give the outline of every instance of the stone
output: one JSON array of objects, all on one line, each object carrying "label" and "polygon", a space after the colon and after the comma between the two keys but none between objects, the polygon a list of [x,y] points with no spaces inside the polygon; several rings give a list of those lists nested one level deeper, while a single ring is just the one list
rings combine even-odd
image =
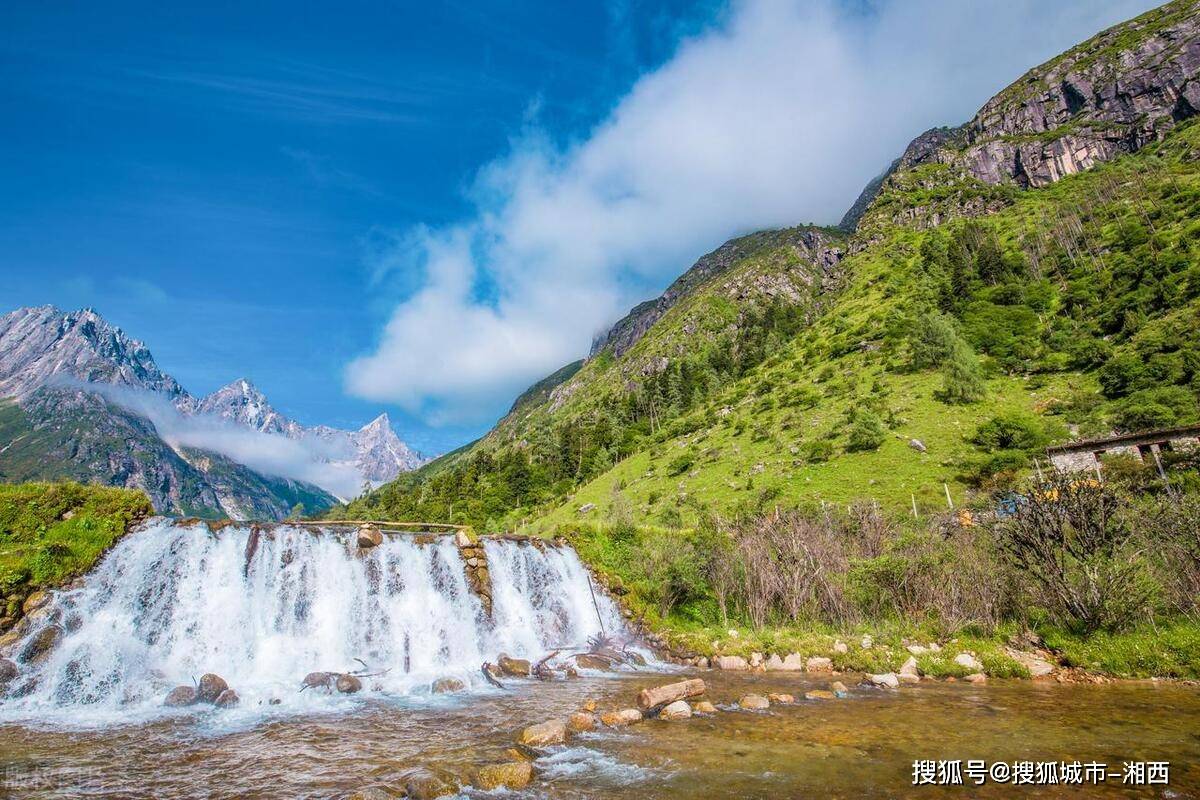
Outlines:
[{"label": "stone", "polygon": [[612,669],[613,662],[603,656],[588,653],[575,656],[575,662],[577,667],[585,669],[589,669],[601,671],[607,671]]},{"label": "stone", "polygon": [[912,655],[915,656],[924,654],[928,652],[928,648],[918,644],[915,644],[906,646],[906,650]]},{"label": "stone", "polygon": [[767,671],[778,671],[782,669],[784,663],[778,654],[771,654],[764,663],[764,666]]},{"label": "stone", "polygon": [[447,677],[436,680],[432,685],[432,692],[436,694],[451,693],[462,692],[466,687],[464,682],[456,678]]},{"label": "stone", "polygon": [[758,652],[752,652],[749,661],[750,668],[755,668],[759,667],[763,664],[764,658],[762,654]]},{"label": "stone", "polygon": [[642,689],[638,696],[638,706],[644,710],[666,705],[681,700],[702,695],[706,692],[705,682],[701,679],[695,678],[687,680],[656,687]]},{"label": "stone", "polygon": [[191,706],[197,702],[197,695],[196,691],[192,686],[178,686],[169,692],[164,700],[164,705],[168,707],[180,707]]},{"label": "stone", "polygon": [[58,624],[51,624],[41,629],[26,645],[21,652],[19,660],[29,663],[37,664],[45,659],[62,638],[63,630]]},{"label": "stone", "polygon": [[909,447],[921,453],[926,453],[927,451],[926,445],[919,439],[913,438],[908,441]]},{"label": "stone", "polygon": [[678,700],[669,704],[662,709],[659,714],[659,719],[668,720],[673,720],[686,719],[692,717],[692,707],[684,700]]},{"label": "stone", "polygon": [[502,787],[510,789],[522,789],[532,780],[533,772],[533,765],[527,761],[513,761],[497,764],[488,765],[477,769],[475,776],[474,785],[479,789],[488,791]]},{"label": "stone", "polygon": [[335,678],[335,674],[328,672],[311,672],[306,675],[302,682],[302,690],[310,688],[323,688],[328,689]]},{"label": "stone", "polygon": [[580,711],[571,714],[566,723],[567,728],[570,733],[577,733],[592,730],[596,724],[595,714],[584,711]]},{"label": "stone", "polygon": [[0,658],[0,687],[5,686],[19,675],[19,670],[16,664],[11,660]]},{"label": "stone", "polygon": [[716,707],[710,702],[706,700],[701,700],[694,705],[692,709],[694,713],[703,714],[713,714],[717,713]]},{"label": "stone", "polygon": [[809,657],[805,663],[805,672],[831,672],[833,669],[833,664],[831,659],[827,657]]},{"label": "stone", "polygon": [[383,541],[383,534],[377,527],[370,525],[364,525],[359,527],[356,536],[357,544],[360,549],[369,549],[380,545]]},{"label": "stone", "polygon": [[1007,647],[1006,654],[1026,668],[1032,678],[1044,677],[1053,673],[1055,667],[1047,660],[1036,654]]},{"label": "stone", "polygon": [[530,662],[525,659],[512,658],[505,654],[501,654],[498,659],[498,665],[503,675],[513,677],[527,677],[530,673]]},{"label": "stone", "polygon": [[971,653],[961,652],[954,659],[954,663],[967,669],[975,671],[981,671],[983,667],[982,663],[977,660]]},{"label": "stone", "polygon": [[742,697],[738,702],[739,707],[746,710],[765,710],[769,708],[770,702],[766,697],[755,694],[749,694]]},{"label": "stone", "polygon": [[848,653],[848,645],[844,642],[838,640],[834,642],[833,648],[834,652],[840,654],[844,654]]},{"label": "stone", "polygon": [[873,645],[873,638],[869,635],[864,635],[860,642],[860,646],[864,649],[870,649]]},{"label": "stone", "polygon": [[710,669],[710,662],[708,658],[703,656],[701,656],[696,659],[696,666],[701,669]]},{"label": "stone", "polygon": [[619,711],[607,712],[601,715],[600,719],[601,723],[608,727],[621,727],[640,722],[643,718],[641,711],[633,708],[628,708]]},{"label": "stone", "polygon": [[44,607],[50,602],[51,596],[47,591],[39,590],[34,592],[27,597],[22,605],[22,613],[26,615]]},{"label": "stone", "polygon": [[594,503],[586,503],[579,507],[579,513],[584,514],[590,513],[592,511],[597,507]]},{"label": "stone", "polygon": [[902,666],[899,672],[898,677],[901,682],[910,683],[920,682],[920,674],[916,659],[910,656]]},{"label": "stone", "polygon": [[795,698],[792,694],[782,693],[770,693],[766,696],[771,704],[792,704],[795,702]]},{"label": "stone", "polygon": [[981,672],[977,672],[965,676],[963,680],[973,684],[987,683],[987,676]]},{"label": "stone", "polygon": [[406,770],[402,775],[400,781],[405,787],[405,797],[409,800],[433,800],[437,798],[450,796],[458,793],[458,784],[447,777],[437,772],[421,767]]},{"label": "stone", "polygon": [[830,685],[830,689],[838,698],[846,697],[849,695],[849,691],[845,684],[840,681],[835,681]]},{"label": "stone", "polygon": [[791,653],[784,657],[782,664],[778,669],[781,671],[803,671],[805,666],[805,659],[800,653]]},{"label": "stone", "polygon": [[398,796],[380,787],[364,787],[356,791],[348,796],[347,800],[397,800]]},{"label": "stone", "polygon": [[890,672],[881,674],[868,674],[865,679],[867,683],[878,688],[882,688],[895,689],[899,688],[900,682],[898,676],[894,673]]},{"label": "stone", "polygon": [[219,708],[231,708],[237,706],[240,702],[240,698],[235,690],[227,688],[219,694],[212,704]]},{"label": "stone", "polygon": [[456,544],[458,547],[463,548],[470,547],[472,543],[469,536],[463,530],[459,530],[454,533]]},{"label": "stone", "polygon": [[598,705],[596,699],[587,699],[581,706],[581,710],[591,713],[594,713],[597,709]]},{"label": "stone", "polygon": [[740,656],[717,656],[714,660],[714,666],[718,669],[728,671],[744,671],[750,669],[749,664],[746,659]]},{"label": "stone", "polygon": [[214,703],[221,694],[230,687],[219,675],[208,673],[203,675],[200,679],[197,690],[197,700],[201,702]]},{"label": "stone", "polygon": [[362,681],[356,676],[348,674],[339,674],[336,679],[335,687],[339,693],[350,694],[356,693],[362,690],[363,686]]},{"label": "stone", "polygon": [[568,734],[566,722],[559,720],[551,720],[539,724],[527,727],[521,731],[517,739],[518,744],[537,747],[542,746],[565,743]]},{"label": "stone", "polygon": [[824,700],[835,699],[836,695],[834,692],[827,690],[811,690],[806,692],[804,696],[806,700]]}]

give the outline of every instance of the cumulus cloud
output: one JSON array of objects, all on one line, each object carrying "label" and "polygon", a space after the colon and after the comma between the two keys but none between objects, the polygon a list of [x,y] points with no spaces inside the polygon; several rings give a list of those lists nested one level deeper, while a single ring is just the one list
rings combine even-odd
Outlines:
[{"label": "cumulus cloud", "polygon": [[224,455],[262,474],[299,480],[316,485],[342,499],[353,498],[362,488],[364,478],[354,462],[354,454],[346,442],[313,438],[295,439],[261,432],[237,425],[213,415],[183,413],[161,394],[110,384],[87,383],[61,378],[56,384],[82,389],[99,394],[111,402],[150,420],[163,440],[173,447],[197,448]]},{"label": "cumulus cloud", "polygon": [[864,185],[925,128],[965,121],[987,98],[1029,68],[1105,27],[1152,6],[1145,0],[1064,0],[1049,5],[1038,0],[887,0],[852,12],[825,0],[747,0],[730,7],[717,26],[682,42],[666,64],[641,77],[594,130],[564,144],[533,124],[515,139],[509,151],[481,168],[471,192],[475,215],[453,226],[413,229],[399,240],[400,262],[423,281],[392,313],[375,350],[346,366],[348,391],[372,400],[397,402],[433,422],[481,421],[497,414],[521,388],[587,351],[591,338],[651,290],[658,291],[701,255],[732,236],[762,228],[837,221]]}]

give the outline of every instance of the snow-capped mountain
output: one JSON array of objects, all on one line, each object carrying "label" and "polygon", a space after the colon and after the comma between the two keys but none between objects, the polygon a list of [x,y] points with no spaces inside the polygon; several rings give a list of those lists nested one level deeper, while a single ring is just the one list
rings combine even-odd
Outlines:
[{"label": "snow-capped mountain", "polygon": [[275,468],[250,468],[217,444],[184,439],[163,427],[163,416],[206,425],[219,418],[232,427],[299,441],[314,459],[357,471],[374,485],[422,464],[423,459],[398,439],[384,414],[356,432],[322,426],[306,427],[280,414],[248,380],[238,380],[199,400],[157,366],[147,346],[106,321],[91,308],[67,313],[51,306],[18,309],[0,316],[0,440],[0,480],[76,479],[144,489],[160,511],[185,515],[282,518],[300,504],[309,514],[335,503],[335,496],[311,483],[274,474]]},{"label": "snow-capped mountain", "polygon": [[356,431],[320,426],[307,427],[290,419],[273,408],[263,393],[247,379],[242,378],[234,381],[200,400],[196,406],[195,413],[212,415],[261,432],[299,440],[309,439],[318,440],[329,446],[331,462],[351,461],[365,479],[375,485],[392,480],[402,472],[416,469],[428,460],[407,446],[392,429],[389,417],[383,413]]}]

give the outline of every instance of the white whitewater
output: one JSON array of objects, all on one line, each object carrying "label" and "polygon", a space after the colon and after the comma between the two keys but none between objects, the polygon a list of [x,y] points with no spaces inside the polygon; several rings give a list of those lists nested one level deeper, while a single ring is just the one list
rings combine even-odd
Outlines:
[{"label": "white whitewater", "polygon": [[[214,533],[202,524],[183,526],[161,520],[127,535],[92,571],[82,588],[58,593],[41,625],[58,623],[66,633],[41,664],[21,664],[22,675],[0,706],[0,718],[29,717],[106,720],[163,713],[164,693],[211,671],[220,675],[241,695],[240,714],[270,709],[274,700],[282,711],[352,703],[362,696],[402,696],[407,701],[428,696],[432,680],[454,676],[473,689],[486,689],[479,667],[502,653],[534,660],[552,650],[579,647],[603,628],[610,634],[623,630],[618,608],[604,593],[591,591],[586,570],[572,549],[498,540],[485,542],[494,596],[490,619],[469,587],[459,552],[450,536],[422,545],[405,536],[387,536],[381,546],[359,553],[344,534],[283,526],[263,532],[248,563],[246,556],[250,527],[230,527]],[[307,672],[361,670],[357,658],[382,675],[364,679],[365,691],[354,699],[298,689]]]}]

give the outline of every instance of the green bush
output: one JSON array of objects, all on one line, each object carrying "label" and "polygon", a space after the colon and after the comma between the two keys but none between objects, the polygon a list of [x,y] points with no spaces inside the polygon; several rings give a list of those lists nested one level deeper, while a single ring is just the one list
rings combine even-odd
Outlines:
[{"label": "green bush", "polygon": [[879,417],[870,411],[858,411],[849,432],[846,449],[851,452],[873,451],[879,448],[887,438],[887,431]]}]

